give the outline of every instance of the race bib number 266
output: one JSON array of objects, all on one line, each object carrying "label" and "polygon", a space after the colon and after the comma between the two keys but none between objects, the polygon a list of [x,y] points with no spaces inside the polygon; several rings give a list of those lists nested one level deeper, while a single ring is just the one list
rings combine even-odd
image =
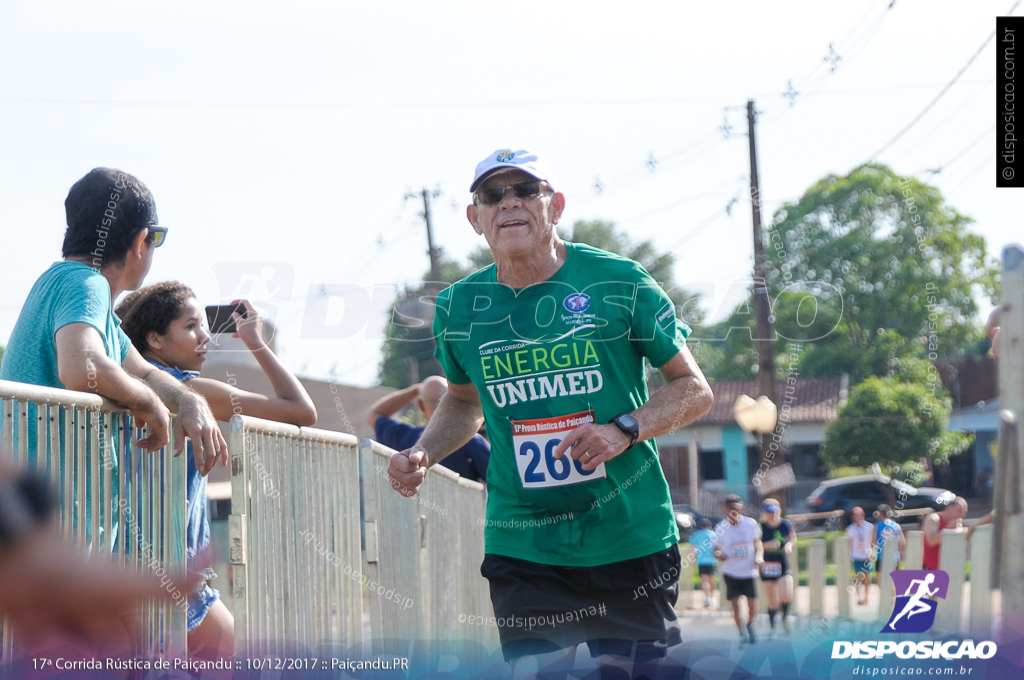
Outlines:
[{"label": "race bib number 266", "polygon": [[581,461],[572,459],[568,450],[561,458],[555,458],[554,451],[561,442],[565,435],[583,424],[595,422],[594,412],[590,410],[571,415],[524,421],[512,421],[512,438],[519,474],[524,488],[547,488],[573,484],[588,480],[606,477],[604,462],[592,471],[583,469]]}]

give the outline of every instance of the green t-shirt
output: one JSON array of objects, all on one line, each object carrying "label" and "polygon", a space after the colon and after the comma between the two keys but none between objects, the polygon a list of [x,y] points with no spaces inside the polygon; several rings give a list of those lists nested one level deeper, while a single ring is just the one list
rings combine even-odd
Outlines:
[{"label": "green t-shirt", "polygon": [[555,460],[551,453],[567,432],[585,422],[608,423],[617,415],[633,411],[648,400],[643,358],[660,368],[682,349],[691,330],[676,318],[673,302],[638,263],[583,244],[566,243],[567,260],[549,280],[518,291],[497,282],[495,265],[483,269],[439,293],[434,321],[437,355],[451,383],[473,383],[479,392],[492,449],[487,481],[486,552],[559,566],[595,566],[650,555],[679,542],[669,492],[653,440],[642,442],[591,472],[585,471],[567,455]]}]

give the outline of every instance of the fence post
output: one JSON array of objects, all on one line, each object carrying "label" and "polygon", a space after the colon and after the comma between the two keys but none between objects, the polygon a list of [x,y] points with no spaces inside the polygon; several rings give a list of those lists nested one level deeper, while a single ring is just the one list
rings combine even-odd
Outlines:
[{"label": "fence post", "polygon": [[907,532],[907,544],[905,560],[905,568],[911,570],[921,570],[923,565],[924,535],[922,531],[918,530],[912,530]]},{"label": "fence post", "polygon": [[[458,611],[467,615],[474,615],[488,621],[494,618],[488,587],[480,573],[480,566],[484,558],[484,540],[486,517],[486,500],[481,483],[461,478],[458,481],[458,495],[457,516],[464,519],[459,538],[462,550],[461,565],[457,577],[461,586],[459,592],[460,600]],[[499,645],[498,627],[489,625],[463,625],[456,639],[477,641],[486,648],[493,649]]]},{"label": "fence post", "polygon": [[849,620],[851,613],[850,594],[850,586],[852,582],[852,563],[850,539],[844,535],[835,538],[832,545],[834,562],[836,567],[835,585],[838,605],[838,617]]},{"label": "fence post", "polygon": [[880,594],[878,612],[880,621],[887,621],[892,609],[894,600],[894,588],[892,580],[888,575],[897,567],[898,551],[898,540],[894,539],[885,542],[881,555],[881,570],[877,574],[877,579]]},{"label": "fence post", "polygon": [[[374,654],[393,653],[407,656],[413,642],[420,640],[426,623],[423,592],[420,586],[422,578],[421,555],[423,538],[418,499],[404,497],[392,489],[387,473],[388,461],[394,452],[369,440],[361,440],[359,446],[361,451],[367,543],[366,569],[363,575],[367,589],[375,586],[378,590],[369,594],[373,649]],[[399,601],[385,599],[380,589],[395,591],[400,595]],[[376,536],[371,553],[371,532]]]},{"label": "fence post", "polygon": [[[1010,441],[1000,443],[1000,459],[996,465],[1005,472],[1005,489],[997,509],[997,528],[1000,532],[996,538],[1001,544],[1001,571],[999,579],[1003,628],[999,635],[1008,643],[1024,633],[1024,509],[1021,504],[1024,493],[1024,462],[1020,459],[1024,451],[1024,430],[1018,426],[1000,432],[1017,435]],[[997,340],[999,352],[999,392],[1000,408],[1010,413],[1002,419],[1018,424],[1024,409],[1024,250],[1015,245],[1003,249],[1002,299]]]},{"label": "fence post", "polygon": [[416,498],[420,529],[420,556],[422,560],[419,604],[423,613],[423,627],[419,630],[420,639],[452,641],[459,631],[458,619],[465,611],[459,609],[460,602],[459,591],[470,586],[459,578],[458,570],[463,561],[460,548],[457,504],[458,474],[438,464],[431,469]]},{"label": "fence post", "polygon": [[947,597],[938,601],[934,628],[947,634],[956,634],[960,627],[960,617],[967,556],[966,532],[961,529],[945,529],[941,531],[940,569],[949,575],[949,586]]},{"label": "fence post", "polygon": [[1018,641],[1024,632],[1024,612],[1020,608],[1024,599],[1024,525],[1024,512],[1007,517],[1003,546],[1003,559],[1000,577],[1001,589],[1001,607],[1003,628],[1000,632],[1000,638],[1007,642]]},{"label": "fence post", "polygon": [[992,555],[992,546],[993,528],[990,524],[975,528],[970,545],[971,568],[969,635],[978,640],[990,639],[992,618],[991,572],[988,562]]},{"label": "fence post", "polygon": [[681,560],[681,565],[679,578],[680,590],[680,598],[682,606],[687,609],[693,608],[694,588],[694,567],[696,560],[694,546],[684,542],[679,545]]},{"label": "fence post", "polygon": [[248,538],[247,533],[248,485],[247,462],[245,454],[244,429],[242,418],[234,415],[230,422],[229,457],[232,481],[231,513],[229,517],[229,560],[232,566],[232,585],[235,652],[240,656],[248,656],[250,652],[248,642]]},{"label": "fence post", "polygon": [[813,539],[808,542],[807,557],[809,596],[809,614],[813,616],[824,616],[824,595],[826,584],[826,541],[822,539]]}]

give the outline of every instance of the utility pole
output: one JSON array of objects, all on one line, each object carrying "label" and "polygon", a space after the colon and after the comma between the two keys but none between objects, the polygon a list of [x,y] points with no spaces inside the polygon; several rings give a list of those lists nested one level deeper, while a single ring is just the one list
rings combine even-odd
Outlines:
[{"label": "utility pole", "polygon": [[435,247],[433,239],[430,206],[430,197],[438,198],[441,193],[438,189],[431,192],[424,188],[421,191],[424,209],[421,215],[424,219],[426,226],[428,249],[427,253],[430,259],[430,281],[435,287],[440,280],[440,249]]},{"label": "utility pole", "polygon": [[758,358],[758,381],[760,395],[776,403],[775,388],[774,333],[770,316],[770,303],[767,286],[766,273],[766,261],[762,233],[760,191],[757,165],[755,128],[756,118],[753,100],[748,100],[747,105],[749,151],[750,157],[750,187],[753,221],[753,236],[754,258],[753,291],[756,323]]},{"label": "utility pole", "polygon": [[[775,390],[775,362],[774,355],[775,347],[773,326],[771,320],[766,274],[766,260],[762,235],[760,191],[757,165],[755,128],[756,117],[753,99],[747,101],[748,134],[750,163],[750,187],[753,221],[753,237],[754,259],[753,288],[757,337],[755,341],[758,353],[758,378],[759,394],[768,398],[772,403],[777,405]],[[769,460],[765,458],[766,448],[764,442],[765,434],[760,435],[762,461],[773,467],[784,464],[784,452],[779,448],[777,459]],[[780,500],[785,504],[785,492]]]},{"label": "utility pole", "polygon": [[[429,277],[422,289],[426,297],[436,296],[445,285],[441,280],[440,266],[441,262],[441,249],[434,244],[430,205],[430,199],[439,197],[441,193],[440,189],[430,190],[424,188],[419,192],[407,192],[404,200],[422,198],[423,210],[419,215],[425,220],[428,248],[427,253],[430,260],[430,268]],[[407,288],[403,298],[399,303],[398,311],[405,316],[420,320],[429,332],[433,319],[433,304],[426,303],[423,296],[410,295],[411,291]],[[422,351],[406,357],[409,373],[410,384],[420,383],[421,369],[420,364]]]}]

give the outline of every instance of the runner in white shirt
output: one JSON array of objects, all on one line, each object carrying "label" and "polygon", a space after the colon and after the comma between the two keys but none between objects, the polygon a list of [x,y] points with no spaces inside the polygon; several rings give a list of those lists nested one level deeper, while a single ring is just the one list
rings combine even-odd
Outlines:
[{"label": "runner in white shirt", "polygon": [[[715,557],[720,560],[726,587],[726,594],[732,605],[733,616],[743,642],[756,643],[753,623],[757,610],[756,587],[755,582],[760,568],[764,565],[760,526],[755,519],[741,515],[745,503],[740,496],[732,494],[726,497],[724,505],[727,518],[716,526]],[[740,597],[746,597],[747,611],[746,634],[739,603]]]},{"label": "runner in white shirt", "polygon": [[[858,605],[867,605],[869,576],[874,568],[873,560],[875,541],[875,533],[873,525],[865,520],[865,514],[862,508],[855,506],[851,511],[852,522],[846,529],[846,534],[851,542],[851,555],[856,576],[855,589],[858,595]],[[860,594],[863,587],[863,598]]]}]

